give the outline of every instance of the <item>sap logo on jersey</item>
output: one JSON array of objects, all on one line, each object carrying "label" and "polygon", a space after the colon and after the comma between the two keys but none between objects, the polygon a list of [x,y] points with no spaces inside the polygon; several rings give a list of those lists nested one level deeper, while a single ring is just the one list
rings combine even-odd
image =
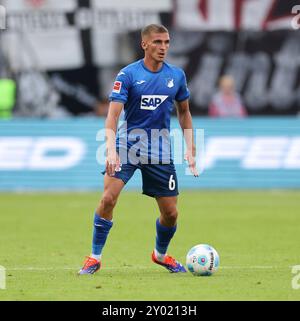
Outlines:
[{"label": "sap logo on jersey", "polygon": [[141,100],[141,109],[148,110],[152,110],[152,111],[158,108],[168,97],[167,95],[142,95]]}]

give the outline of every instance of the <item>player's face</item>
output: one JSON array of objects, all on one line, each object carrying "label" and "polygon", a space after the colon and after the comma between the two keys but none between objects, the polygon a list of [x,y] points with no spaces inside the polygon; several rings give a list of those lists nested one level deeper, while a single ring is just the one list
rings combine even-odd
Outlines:
[{"label": "player's face", "polygon": [[142,46],[145,52],[145,55],[150,58],[157,62],[163,62],[167,54],[170,45],[170,41],[169,34],[167,33],[152,33],[142,41]]}]

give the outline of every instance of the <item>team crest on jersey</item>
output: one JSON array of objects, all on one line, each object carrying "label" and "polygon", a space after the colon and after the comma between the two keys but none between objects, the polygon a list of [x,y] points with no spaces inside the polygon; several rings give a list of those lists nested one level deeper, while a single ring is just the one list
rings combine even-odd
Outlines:
[{"label": "team crest on jersey", "polygon": [[122,82],[118,81],[116,81],[114,82],[113,91],[115,93],[120,93],[122,86]]},{"label": "team crest on jersey", "polygon": [[174,86],[174,79],[172,79],[168,78],[169,79],[166,79],[168,89],[169,88],[173,88]]},{"label": "team crest on jersey", "polygon": [[167,95],[142,95],[141,100],[141,109],[148,110],[152,110],[152,111],[158,108],[168,97]]}]

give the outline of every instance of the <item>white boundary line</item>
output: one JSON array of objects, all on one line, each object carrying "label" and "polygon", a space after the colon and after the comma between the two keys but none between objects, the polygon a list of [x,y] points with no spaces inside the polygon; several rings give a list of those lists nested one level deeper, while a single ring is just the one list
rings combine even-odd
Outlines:
[{"label": "white boundary line", "polygon": [[[71,270],[76,271],[80,269],[80,265],[76,267],[10,267],[5,268],[7,272],[12,271],[50,271]],[[270,266],[264,265],[260,266],[259,265],[255,266],[220,266],[219,268],[220,270],[224,269],[245,270],[265,270],[276,269],[280,270],[287,269],[287,270],[292,268],[292,266]],[[103,267],[102,269],[103,271],[107,271],[123,269],[129,269],[152,270],[157,269],[157,267],[155,266],[117,266],[119,267],[113,266],[115,267]]]}]

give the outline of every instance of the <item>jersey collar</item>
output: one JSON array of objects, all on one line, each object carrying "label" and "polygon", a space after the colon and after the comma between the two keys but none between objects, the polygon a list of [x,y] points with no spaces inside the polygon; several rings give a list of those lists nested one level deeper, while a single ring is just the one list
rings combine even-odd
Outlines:
[{"label": "jersey collar", "polygon": [[163,62],[162,66],[159,70],[155,71],[155,72],[148,69],[145,64],[143,59],[141,59],[141,63],[144,69],[149,72],[152,73],[156,74],[157,73],[161,72],[163,68],[165,63]]}]

